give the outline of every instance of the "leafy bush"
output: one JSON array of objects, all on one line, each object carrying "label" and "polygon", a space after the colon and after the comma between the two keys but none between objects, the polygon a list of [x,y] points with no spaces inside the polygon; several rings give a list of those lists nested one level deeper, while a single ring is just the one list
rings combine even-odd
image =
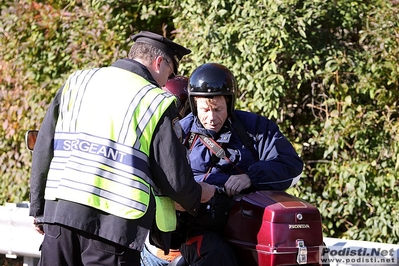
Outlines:
[{"label": "leafy bush", "polygon": [[229,67],[236,76],[240,89],[240,98],[236,107],[262,114],[276,120],[295,146],[305,162],[304,175],[298,186],[291,192],[309,201],[319,207],[324,221],[324,231],[327,236],[394,243],[399,240],[398,201],[398,149],[398,60],[399,47],[397,38],[399,30],[398,6],[382,1],[347,1],[297,0],[230,1],[218,0],[212,1],[176,0],[175,23],[187,33],[177,38],[193,49],[192,61],[184,66],[190,69],[207,62],[216,61]]},{"label": "leafy bush", "polygon": [[0,31],[0,99],[2,103],[0,115],[1,126],[0,161],[3,162],[0,167],[2,181],[0,185],[0,204],[7,202],[16,202],[29,199],[28,182],[31,157],[24,144],[24,135],[27,129],[38,129],[55,92],[61,87],[63,82],[72,71],[79,69],[107,65],[119,58],[126,56],[130,45],[130,36],[142,29],[153,29],[146,24],[151,22],[154,31],[166,34],[164,25],[170,24],[167,8],[161,8],[161,3],[149,4],[112,1],[107,4],[103,1],[81,2],[49,1],[45,3],[27,0],[25,1],[0,1],[1,10]]}]

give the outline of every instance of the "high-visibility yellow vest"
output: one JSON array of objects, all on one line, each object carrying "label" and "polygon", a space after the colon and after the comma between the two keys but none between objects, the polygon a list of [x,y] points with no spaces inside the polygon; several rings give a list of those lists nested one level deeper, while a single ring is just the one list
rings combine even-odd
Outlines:
[{"label": "high-visibility yellow vest", "polygon": [[[143,216],[147,210],[152,190],[156,188],[151,177],[149,162],[150,145],[155,128],[166,109],[175,101],[175,97],[165,92],[138,75],[116,67],[107,67],[88,70],[77,71],[69,77],[63,88],[60,105],[60,111],[54,139],[54,157],[51,163],[45,190],[45,199],[50,200],[62,199],[86,205],[114,215],[128,219],[137,219]],[[174,203],[167,197],[156,197],[156,216],[158,227],[164,231],[170,231],[175,229],[176,221]]]}]

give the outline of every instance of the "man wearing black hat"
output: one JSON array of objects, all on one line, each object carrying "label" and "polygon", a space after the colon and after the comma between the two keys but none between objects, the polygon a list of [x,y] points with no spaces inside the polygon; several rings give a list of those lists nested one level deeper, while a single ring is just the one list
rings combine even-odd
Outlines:
[{"label": "man wearing black hat", "polygon": [[166,232],[173,231],[176,224],[174,201],[182,206],[192,215],[197,215],[200,202],[208,202],[216,190],[211,185],[195,182],[187,160],[185,148],[181,144],[181,130],[174,96],[161,89],[169,78],[177,73],[180,60],[192,51],[157,34],[143,31],[133,36],[134,43],[127,58],[118,60],[108,67],[77,71],[70,76],[55,96],[42,123],[33,153],[32,168],[30,182],[30,215],[34,217],[36,230],[44,234],[39,265],[59,266],[68,265],[140,265],[140,254],[149,231],[153,224],[160,230]]}]

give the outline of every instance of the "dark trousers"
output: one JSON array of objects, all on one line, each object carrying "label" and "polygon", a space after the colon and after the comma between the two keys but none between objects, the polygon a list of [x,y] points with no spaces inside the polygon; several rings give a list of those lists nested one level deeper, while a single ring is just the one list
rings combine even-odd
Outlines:
[{"label": "dark trousers", "polygon": [[189,263],[190,266],[238,266],[238,263],[234,253],[230,247],[227,242],[224,241],[220,234],[211,231],[207,231],[195,236],[189,238],[187,242],[181,245],[180,251],[185,260]]},{"label": "dark trousers", "polygon": [[223,239],[222,234],[227,221],[231,203],[231,198],[224,194],[215,193],[214,197],[209,202],[201,204],[199,212],[197,216],[193,217],[184,212],[178,215],[178,225],[181,235],[186,236],[187,241],[181,245],[180,250],[183,257],[190,266],[238,266],[238,262],[236,257],[229,244]]},{"label": "dark trousers", "polygon": [[58,225],[52,224],[45,224],[44,227],[45,234],[41,247],[41,256],[38,266],[114,266],[140,266],[140,252],[117,244],[90,234],[81,231]]}]

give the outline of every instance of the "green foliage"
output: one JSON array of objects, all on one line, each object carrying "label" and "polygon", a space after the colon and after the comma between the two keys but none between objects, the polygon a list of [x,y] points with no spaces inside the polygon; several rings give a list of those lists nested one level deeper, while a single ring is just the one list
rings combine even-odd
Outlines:
[{"label": "green foliage", "polygon": [[2,143],[0,143],[1,175],[0,202],[27,200],[30,157],[23,144],[23,135],[26,129],[38,128],[52,96],[69,73],[78,68],[107,65],[117,58],[125,56],[129,45],[129,36],[141,29],[156,31],[190,48],[193,52],[182,61],[180,73],[187,76],[199,65],[209,62],[219,62],[229,67],[236,76],[240,90],[237,108],[255,112],[276,120],[302,157],[305,163],[303,178],[290,192],[316,205],[322,213],[325,236],[394,243],[399,242],[399,193],[398,189],[399,145],[398,99],[399,95],[399,6],[395,1],[297,0],[214,0],[136,1],[132,2],[118,1],[65,2],[56,0],[44,2],[25,1],[0,1],[2,9],[0,24],[0,98],[2,103],[0,113]]},{"label": "green foliage", "polygon": [[140,1],[133,3],[114,1],[107,4],[103,1],[43,1],[24,1],[1,1],[0,40],[0,98],[1,102],[0,119],[1,123],[0,132],[0,162],[1,183],[0,188],[0,204],[7,202],[16,202],[28,199],[28,188],[29,170],[31,157],[24,144],[24,135],[27,129],[38,129],[45,114],[46,109],[55,93],[69,74],[78,69],[107,65],[119,58],[126,56],[130,45],[129,37],[140,30],[150,29],[157,32],[167,34],[166,25],[171,24],[169,20],[168,9],[160,3],[144,3]]},{"label": "green foliage", "polygon": [[[194,51],[191,57],[192,61],[183,66],[192,69],[201,64],[208,62],[217,62],[228,66],[237,78],[240,90],[240,107],[257,112],[265,112],[274,117],[278,117],[279,98],[284,96],[283,86],[284,80],[282,72],[277,68],[279,59],[277,57],[283,45],[283,41],[287,36],[280,36],[282,27],[285,19],[281,14],[277,20],[274,16],[278,11],[270,7],[274,4],[265,1],[177,1],[176,5],[182,7],[176,12],[182,12],[182,17],[176,13],[175,23],[188,34],[179,35],[179,39]],[[259,99],[257,102],[252,99]]]},{"label": "green foliage", "polygon": [[307,142],[311,152],[319,151],[317,156],[309,153],[306,157],[317,163],[310,166],[307,176],[312,179],[312,194],[321,195],[317,200],[321,203],[323,213],[327,218],[326,231],[327,235],[356,239],[396,243],[399,237],[398,201],[399,193],[396,188],[398,184],[398,167],[399,131],[397,99],[399,95],[398,55],[399,49],[397,35],[399,31],[398,7],[391,8],[384,0],[369,6],[354,5],[357,10],[363,10],[363,21],[350,38],[344,36],[337,39],[345,46],[328,59],[323,70],[319,72],[322,79],[314,87],[315,95],[323,95],[322,99],[307,104],[317,116],[312,128],[313,136],[309,137]]},{"label": "green foliage", "polygon": [[397,172],[399,163],[398,148],[398,74],[399,31],[398,6],[391,6],[387,1],[347,1],[297,0],[229,1],[222,0],[206,1],[182,0],[175,4],[181,8],[174,13],[176,26],[186,33],[178,36],[178,40],[183,42],[194,51],[190,59],[184,66],[191,71],[198,65],[212,61],[221,63],[229,67],[237,78],[240,89],[240,98],[236,107],[265,115],[279,122],[281,128],[289,137],[306,163],[304,175],[299,185],[291,192],[319,206],[324,220],[325,234],[329,236],[396,243],[399,238]]}]

